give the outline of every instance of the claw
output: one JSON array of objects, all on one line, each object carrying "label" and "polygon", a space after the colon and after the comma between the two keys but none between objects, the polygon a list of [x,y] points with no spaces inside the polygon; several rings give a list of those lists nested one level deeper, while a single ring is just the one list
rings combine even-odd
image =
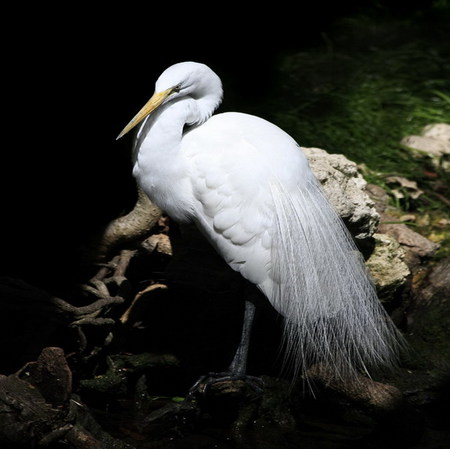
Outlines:
[{"label": "claw", "polygon": [[235,392],[241,388],[236,388],[236,384],[239,383],[243,384],[251,388],[256,395],[259,396],[263,393],[264,387],[264,382],[260,377],[245,375],[238,375],[227,372],[223,372],[221,373],[210,373],[200,377],[190,389],[186,397],[187,400],[194,400],[198,398],[198,396],[205,397],[208,393],[213,385],[216,385],[220,383],[224,383],[233,384]]}]

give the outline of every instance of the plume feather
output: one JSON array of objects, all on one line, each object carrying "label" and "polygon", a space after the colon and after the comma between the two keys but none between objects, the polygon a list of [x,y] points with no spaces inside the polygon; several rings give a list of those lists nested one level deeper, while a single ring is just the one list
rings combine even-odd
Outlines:
[{"label": "plume feather", "polygon": [[305,374],[309,366],[316,363],[328,365],[340,377],[354,376],[360,370],[367,372],[372,367],[381,365],[392,366],[397,358],[403,339],[377,298],[376,291],[365,266],[364,261],[343,222],[325,196],[317,180],[312,177],[306,183],[297,186],[295,192],[287,192],[279,181],[271,184],[271,191],[276,211],[276,229],[272,252],[272,275],[277,286],[272,293],[272,303],[285,318],[285,341],[287,357],[285,363],[294,365],[295,373]]}]

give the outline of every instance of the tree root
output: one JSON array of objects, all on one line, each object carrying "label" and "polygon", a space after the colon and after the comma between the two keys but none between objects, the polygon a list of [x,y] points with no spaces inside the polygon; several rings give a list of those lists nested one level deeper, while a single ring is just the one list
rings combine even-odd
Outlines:
[{"label": "tree root", "polygon": [[160,209],[152,203],[145,193],[139,187],[137,190],[137,199],[134,208],[126,215],[111,221],[105,229],[101,237],[92,254],[96,260],[104,260],[114,251],[119,247],[126,245],[130,246],[131,243],[143,240],[150,235],[151,231],[157,223],[160,218],[162,213]]}]

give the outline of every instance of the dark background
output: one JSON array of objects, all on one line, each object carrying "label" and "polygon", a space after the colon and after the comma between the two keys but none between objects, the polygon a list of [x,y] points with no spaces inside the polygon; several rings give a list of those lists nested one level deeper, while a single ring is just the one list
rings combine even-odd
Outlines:
[{"label": "dark background", "polygon": [[194,60],[206,63],[216,71],[224,82],[225,100],[221,110],[241,110],[271,92],[275,64],[282,53],[313,47],[323,41],[323,35],[338,18],[359,13],[398,16],[426,13],[432,1],[378,1],[322,2],[305,5],[291,1],[287,6],[279,2],[249,7],[243,4],[209,3],[203,6],[198,2],[133,4],[99,7],[66,2],[60,7],[18,5],[3,14],[3,108],[1,181],[2,209],[2,274],[20,277],[32,283],[52,290],[79,280],[80,246],[112,219],[131,208],[134,200],[134,182],[131,176],[130,151],[132,139],[128,136],[116,142],[114,138],[153,92],[154,81],[165,68],[176,62]]}]

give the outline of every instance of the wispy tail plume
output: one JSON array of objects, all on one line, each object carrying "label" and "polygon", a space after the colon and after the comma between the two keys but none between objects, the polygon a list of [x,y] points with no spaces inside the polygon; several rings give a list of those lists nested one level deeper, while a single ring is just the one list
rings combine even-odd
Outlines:
[{"label": "wispy tail plume", "polygon": [[324,364],[330,368],[340,377],[352,376],[362,370],[367,372],[371,367],[392,366],[397,360],[402,343],[402,337],[380,303],[361,256],[344,224],[332,206],[325,197],[318,181],[312,178],[294,192],[287,192],[279,182],[272,185],[272,194],[276,210],[277,226],[272,258],[273,264],[272,275],[277,287],[267,293],[273,305],[285,318],[285,341],[287,349],[287,363],[292,364],[296,374],[305,374],[308,367],[315,363]]}]

